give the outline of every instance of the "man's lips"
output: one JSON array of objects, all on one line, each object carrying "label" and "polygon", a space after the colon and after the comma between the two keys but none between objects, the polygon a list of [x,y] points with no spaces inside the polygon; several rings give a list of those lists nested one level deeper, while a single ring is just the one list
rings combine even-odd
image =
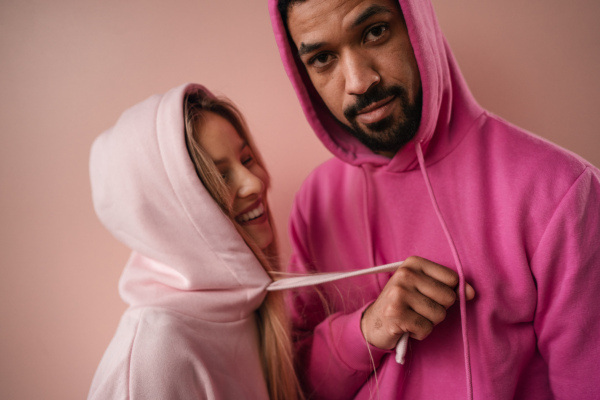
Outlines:
[{"label": "man's lips", "polygon": [[395,98],[395,96],[389,96],[366,107],[362,109],[357,113],[356,118],[357,122],[360,122],[364,124],[368,124],[377,122],[382,119],[388,116],[391,112],[393,104],[392,102]]}]

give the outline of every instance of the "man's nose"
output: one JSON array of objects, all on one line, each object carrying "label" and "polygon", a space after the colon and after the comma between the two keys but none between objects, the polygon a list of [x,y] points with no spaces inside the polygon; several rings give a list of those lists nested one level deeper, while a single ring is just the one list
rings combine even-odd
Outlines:
[{"label": "man's nose", "polygon": [[361,95],[368,91],[369,88],[379,83],[381,79],[379,74],[374,67],[372,61],[368,58],[360,54],[354,54],[350,53],[345,56],[343,70],[345,81],[345,88],[346,94],[355,95]]}]

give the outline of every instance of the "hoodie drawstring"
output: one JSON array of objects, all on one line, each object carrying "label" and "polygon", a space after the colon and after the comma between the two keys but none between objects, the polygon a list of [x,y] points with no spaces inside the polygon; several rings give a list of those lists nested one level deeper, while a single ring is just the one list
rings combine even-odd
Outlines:
[{"label": "hoodie drawstring", "polygon": [[465,293],[465,285],[464,270],[455,245],[445,222],[434,194],[432,186],[426,168],[421,144],[419,141],[416,145],[416,151],[420,168],[433,206],[441,226],[443,230],[449,245],[456,265],[459,278],[459,298],[462,334],[464,351],[464,358],[466,377],[468,399],[473,400],[472,378],[471,369],[469,344],[467,328],[466,298]]},{"label": "hoodie drawstring", "polygon": [[[342,272],[316,273],[280,279],[271,283],[266,289],[268,291],[278,291],[316,285],[348,278],[353,277],[371,274],[395,272],[399,268],[403,261],[357,270]],[[408,341],[409,337],[409,333],[404,333],[400,339],[396,346],[396,354],[395,359],[398,364],[404,364]]]},{"label": "hoodie drawstring", "polygon": [[371,193],[368,180],[369,175],[363,166],[359,166],[360,169],[363,175],[363,182],[364,186],[363,191],[363,204],[361,216],[363,217],[364,230],[366,237],[365,243],[367,247],[367,253],[373,266],[375,266],[376,262],[375,255],[371,233],[369,210],[368,206],[369,202],[369,194]]}]

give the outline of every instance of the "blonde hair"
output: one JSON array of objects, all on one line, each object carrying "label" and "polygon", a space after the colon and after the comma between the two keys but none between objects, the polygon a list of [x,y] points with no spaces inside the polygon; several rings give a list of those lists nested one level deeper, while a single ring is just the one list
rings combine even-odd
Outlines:
[{"label": "blonde hair", "polygon": [[[257,163],[266,170],[264,163],[253,142],[242,115],[229,101],[209,96],[201,88],[187,92],[184,102],[185,135],[187,148],[200,180],[223,211],[227,215],[266,271],[271,275],[280,272],[276,239],[266,248],[261,250],[235,220],[233,215],[228,187],[212,160],[196,140],[204,115],[208,112],[216,114],[226,119],[235,129],[239,135],[249,146]],[[258,310],[256,311],[260,336],[260,353],[262,366],[270,398],[274,400],[300,400],[304,399],[294,368],[294,364],[289,321],[281,292],[269,292]],[[275,231],[270,211],[266,211],[275,236]]]}]

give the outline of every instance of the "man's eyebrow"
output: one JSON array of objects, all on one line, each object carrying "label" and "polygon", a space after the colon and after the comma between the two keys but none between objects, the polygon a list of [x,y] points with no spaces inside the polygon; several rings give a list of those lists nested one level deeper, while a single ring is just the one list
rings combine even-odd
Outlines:
[{"label": "man's eyebrow", "polygon": [[308,44],[302,43],[301,44],[298,51],[298,55],[301,57],[318,49],[325,45],[325,43],[323,42],[319,42],[317,43]]},{"label": "man's eyebrow", "polygon": [[380,5],[371,5],[358,16],[352,23],[351,28],[355,28],[360,25],[374,15],[382,13],[393,13],[390,9],[384,6]]},{"label": "man's eyebrow", "polygon": [[[391,14],[393,12],[389,8],[381,5],[371,5],[366,9],[355,19],[351,25],[351,28],[355,28],[360,25],[373,16],[378,14],[387,13]],[[305,44],[304,42],[299,45],[298,54],[301,57],[307,54],[315,51],[322,47],[327,43],[321,42]]]}]

